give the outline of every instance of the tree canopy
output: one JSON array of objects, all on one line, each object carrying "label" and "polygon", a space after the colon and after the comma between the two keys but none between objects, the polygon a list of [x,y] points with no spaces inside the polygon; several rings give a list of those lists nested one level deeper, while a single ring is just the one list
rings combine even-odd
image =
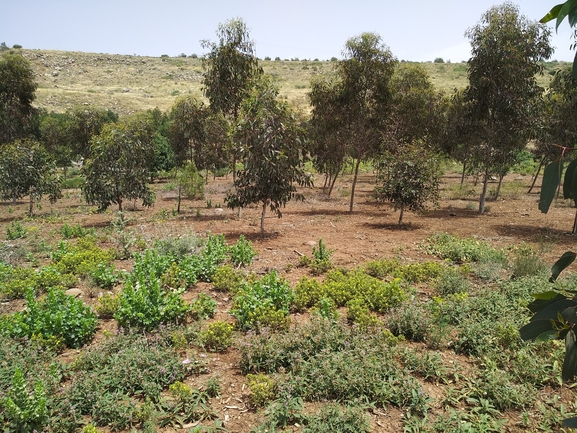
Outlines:
[{"label": "tree canopy", "polygon": [[19,138],[27,137],[29,133],[30,124],[34,110],[32,103],[35,98],[35,93],[37,85],[34,79],[34,73],[28,60],[21,55],[11,51],[7,51],[0,55],[0,145],[4,144]]}]

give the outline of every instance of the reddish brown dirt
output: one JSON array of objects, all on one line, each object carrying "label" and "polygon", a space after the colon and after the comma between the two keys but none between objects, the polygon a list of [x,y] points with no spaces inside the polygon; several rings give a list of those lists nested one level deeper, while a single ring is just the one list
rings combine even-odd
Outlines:
[{"label": "reddish brown dirt", "polygon": [[[432,233],[445,232],[463,237],[478,236],[497,247],[505,247],[525,242],[541,252],[546,263],[553,263],[563,252],[575,248],[575,236],[570,234],[576,210],[562,201],[554,204],[546,216],[537,209],[538,187],[530,196],[526,193],[531,181],[530,176],[511,175],[504,182],[515,181],[521,185],[516,192],[506,194],[504,198],[486,203],[491,209],[484,215],[477,215],[477,195],[462,199],[449,199],[454,184],[460,182],[457,175],[446,176],[443,181],[442,199],[438,208],[419,215],[407,212],[402,226],[397,225],[398,215],[389,205],[378,206],[371,196],[373,175],[363,174],[358,184],[353,214],[348,212],[351,178],[340,178],[332,197],[328,197],[318,188],[302,190],[307,200],[297,203],[289,202],[280,219],[269,214],[265,221],[266,236],[260,236],[260,207],[245,208],[240,219],[236,211],[219,207],[224,205],[224,195],[231,186],[231,179],[220,178],[207,184],[205,200],[183,202],[181,215],[172,216],[172,210],[177,208],[174,193],[165,191],[164,182],[156,183],[157,201],[150,210],[130,203],[127,207],[128,229],[151,245],[154,239],[191,233],[205,236],[207,232],[223,233],[229,243],[234,243],[241,234],[252,241],[258,255],[249,269],[261,274],[275,268],[294,285],[307,270],[296,266],[300,254],[310,254],[320,237],[334,253],[332,259],[336,266],[354,267],[373,259],[397,257],[406,262],[433,259],[421,250],[420,245]],[[196,355],[206,359],[209,374],[188,379],[192,386],[201,386],[211,375],[221,376],[222,398],[213,400],[213,406],[230,432],[247,432],[263,420],[264,413],[250,409],[248,390],[238,368],[238,352],[232,349],[225,353],[215,354],[196,351]],[[23,223],[28,229],[37,232],[37,237],[51,243],[59,239],[58,230],[64,223],[104,229],[116,218],[114,209],[101,214],[94,213],[94,208],[81,203],[79,190],[69,190],[63,200],[52,206],[44,202],[36,217]],[[403,412],[393,408],[372,411],[373,432],[401,432]],[[228,313],[230,306],[230,294],[214,292],[209,284],[200,284],[186,295],[189,300],[202,291],[219,301],[217,319],[234,321]],[[0,230],[13,221],[22,219],[27,210],[27,202],[0,204]],[[20,300],[0,305],[0,313],[17,310],[24,305]],[[103,321],[95,342],[103,338],[103,330],[115,331],[115,321]],[[94,303],[96,294],[82,284],[85,302]],[[427,384],[427,390],[432,397],[443,394],[436,385]],[[130,270],[131,261],[116,261],[116,268]],[[507,431],[524,431],[516,426],[518,419],[511,419]],[[63,359],[73,359],[77,352],[71,351],[62,355]],[[453,353],[442,353],[450,361],[457,359]],[[459,359],[461,366],[467,362]],[[110,246],[114,245],[110,234]]]}]

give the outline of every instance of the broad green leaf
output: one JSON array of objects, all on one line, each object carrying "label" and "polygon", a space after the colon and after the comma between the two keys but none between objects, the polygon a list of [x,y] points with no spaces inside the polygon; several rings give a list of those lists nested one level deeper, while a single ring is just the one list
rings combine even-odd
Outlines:
[{"label": "broad green leaf", "polygon": [[538,209],[543,213],[547,213],[555,195],[560,182],[563,165],[562,159],[551,163],[546,167],[544,172]]},{"label": "broad green leaf", "polygon": [[552,290],[546,292],[538,293],[531,295],[535,298],[539,300],[554,300],[556,297],[561,296],[558,292]]},{"label": "broad green leaf", "polygon": [[563,5],[564,4],[559,4],[555,6],[542,18],[541,17],[540,23],[546,23],[558,17],[560,11]]},{"label": "broad green leaf", "polygon": [[577,52],[576,52],[573,63],[572,70],[572,74],[573,78],[577,80]]},{"label": "broad green leaf", "polygon": [[569,307],[562,312],[562,316],[564,320],[570,323],[577,323],[577,312],[575,307]]},{"label": "broad green leaf", "polygon": [[545,300],[541,299],[537,299],[531,303],[528,307],[532,312],[536,313],[544,308],[548,305],[561,300],[566,299],[566,297],[560,294],[555,294],[557,295],[553,298]]},{"label": "broad green leaf", "polygon": [[575,198],[575,193],[574,188],[577,186],[574,181],[574,175],[576,171],[577,165],[577,159],[571,162],[567,168],[565,172],[563,184],[563,195],[564,199]]},{"label": "broad green leaf", "polygon": [[539,320],[535,321],[532,321],[525,325],[520,329],[520,335],[523,340],[532,340],[537,338],[541,336],[541,335],[550,331],[554,331],[553,325],[550,320]]},{"label": "broad green leaf", "polygon": [[570,330],[565,337],[566,349],[565,357],[562,370],[562,377],[563,381],[567,381],[573,379],[577,370],[577,350],[576,339],[574,331]]},{"label": "broad green leaf", "polygon": [[546,319],[557,320],[560,314],[565,310],[569,308],[577,306],[577,302],[569,299],[563,299],[552,303],[544,307],[531,318],[531,321],[541,320]]},{"label": "broad green leaf", "polygon": [[558,11],[556,25],[556,31],[560,25],[566,16],[568,18],[569,24],[572,28],[575,25],[577,17],[575,15],[575,10],[577,6],[577,0],[567,0],[566,2],[560,5],[562,7]]},{"label": "broad green leaf", "polygon": [[541,342],[546,341],[553,340],[558,338],[557,331],[555,330],[550,330],[545,332],[544,332],[538,336],[535,340],[537,342]]},{"label": "broad green leaf", "polygon": [[558,278],[559,274],[571,264],[575,259],[577,255],[575,252],[567,251],[558,259],[552,267],[551,272],[552,274],[550,278],[550,282],[554,282]]}]

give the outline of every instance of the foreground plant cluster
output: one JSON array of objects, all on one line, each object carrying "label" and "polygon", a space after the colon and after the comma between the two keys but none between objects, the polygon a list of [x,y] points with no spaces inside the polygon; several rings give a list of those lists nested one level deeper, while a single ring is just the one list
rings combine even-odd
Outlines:
[{"label": "foreground plant cluster", "polygon": [[[524,243],[501,251],[480,240],[437,233],[422,242],[421,247],[432,259],[410,264],[398,259],[377,259],[355,268],[337,268],[332,265],[331,252],[320,238],[310,257],[302,256],[299,264],[308,271],[296,284],[290,284],[279,269],[259,275],[249,272],[256,250],[242,235],[230,246],[222,235],[168,237],[134,249],[131,272],[115,270],[114,263],[125,252],[123,248],[103,248],[106,232],[63,226],[53,245],[26,237],[29,229],[21,225],[29,266],[13,263],[5,256],[0,268],[0,292],[2,299],[25,303],[23,310],[0,316],[0,424],[2,431],[37,432],[162,431],[166,428],[185,428],[192,432],[226,432],[228,423],[214,404],[222,393],[220,376],[210,373],[211,357],[237,352],[235,368],[243,375],[249,398],[249,410],[257,415],[252,432],[371,432],[382,424],[378,417],[393,409],[403,412],[401,428],[408,432],[559,431],[561,421],[577,410],[573,391],[561,382],[564,347],[559,341],[523,342],[518,330],[530,321],[532,294],[549,288],[548,271],[535,252]],[[82,280],[101,294],[92,306],[64,291]],[[218,293],[226,293],[230,300],[228,314],[216,318]],[[560,290],[575,288],[575,277],[569,274],[555,283]],[[101,328],[112,319],[116,326]],[[190,386],[193,377],[202,386]]]}]

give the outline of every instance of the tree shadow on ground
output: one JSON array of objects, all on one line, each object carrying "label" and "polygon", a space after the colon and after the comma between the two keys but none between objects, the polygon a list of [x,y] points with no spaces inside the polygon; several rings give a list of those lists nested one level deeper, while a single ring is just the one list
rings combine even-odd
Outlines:
[{"label": "tree shadow on ground", "polygon": [[565,230],[555,229],[548,227],[538,227],[527,225],[496,224],[492,226],[500,235],[514,237],[521,239],[523,241],[527,242],[550,243],[575,248],[575,244],[577,240],[577,235],[570,233],[570,229]]}]

